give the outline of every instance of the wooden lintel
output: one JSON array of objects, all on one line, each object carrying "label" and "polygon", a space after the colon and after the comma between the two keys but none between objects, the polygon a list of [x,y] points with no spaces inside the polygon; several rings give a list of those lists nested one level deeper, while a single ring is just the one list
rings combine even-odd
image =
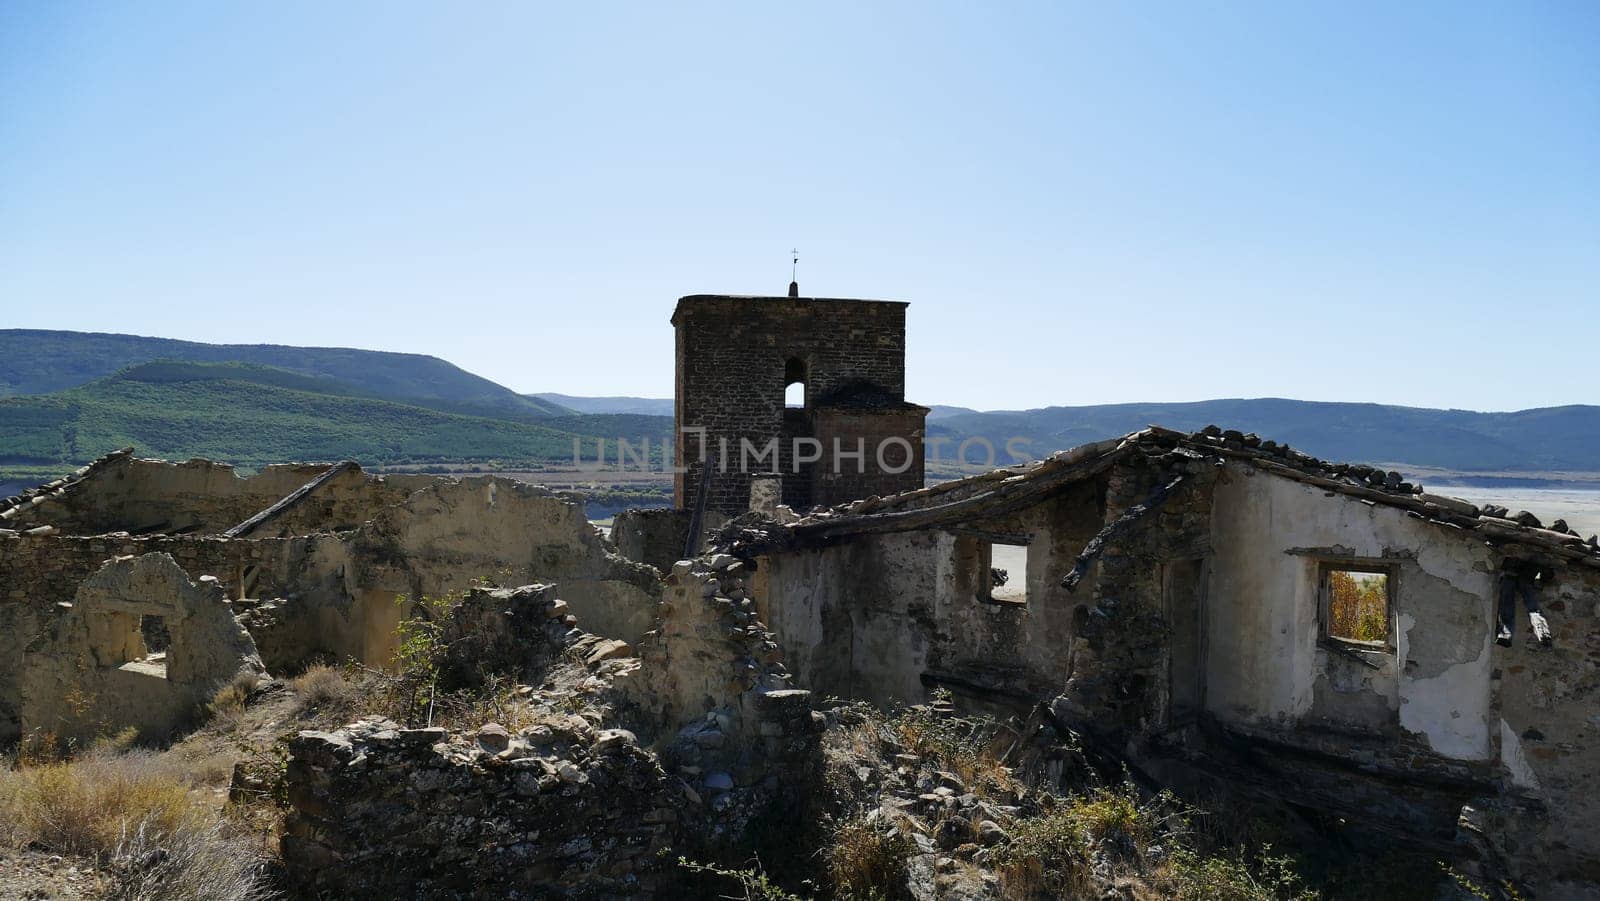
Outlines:
[{"label": "wooden lintel", "polygon": [[1013,533],[1004,533],[968,527],[945,527],[943,531],[962,536],[976,538],[994,543],[1009,545],[1021,545],[1025,546],[1031,543],[1032,536],[1027,534]]}]

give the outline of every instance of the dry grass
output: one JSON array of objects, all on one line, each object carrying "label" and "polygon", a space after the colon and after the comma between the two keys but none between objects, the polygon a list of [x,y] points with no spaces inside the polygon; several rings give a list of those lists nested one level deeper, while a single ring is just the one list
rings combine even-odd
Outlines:
[{"label": "dry grass", "polygon": [[228,836],[226,821],[194,793],[176,763],[139,750],[122,754],[91,754],[75,761],[47,763],[0,772],[0,842],[12,847],[30,846],[93,861],[113,883],[109,897],[129,901],[156,899],[242,901],[270,897],[258,873],[260,862],[254,843],[249,838]]},{"label": "dry grass", "polygon": [[341,708],[348,704],[357,695],[357,687],[341,669],[323,664],[314,664],[303,673],[288,681],[296,696],[299,709]]},{"label": "dry grass", "polygon": [[1090,871],[1092,858],[1118,863],[1127,871],[1147,872],[1147,849],[1162,836],[1174,837],[1172,830],[1174,816],[1164,798],[1144,804],[1132,786],[1121,786],[1056,800],[1050,808],[1036,816],[1019,819],[1012,827],[1012,842],[1000,852],[997,862],[1005,892],[1009,897],[1071,896],[1088,892],[1093,884]]},{"label": "dry grass", "polygon": [[874,823],[860,817],[837,824],[823,851],[827,879],[837,896],[859,898],[884,897],[885,887],[904,886],[907,861],[914,849],[910,841],[898,832],[892,832],[884,822]]},{"label": "dry grass", "polygon": [[245,707],[258,682],[258,677],[251,673],[242,671],[217,689],[208,706],[210,723],[214,728],[225,730],[233,727],[242,719]]},{"label": "dry grass", "polygon": [[989,731],[975,727],[970,721],[947,719],[922,709],[909,708],[888,719],[888,726],[909,753],[914,754],[959,777],[969,790],[981,796],[1015,795],[1021,787],[1010,771],[989,748],[992,735]]}]

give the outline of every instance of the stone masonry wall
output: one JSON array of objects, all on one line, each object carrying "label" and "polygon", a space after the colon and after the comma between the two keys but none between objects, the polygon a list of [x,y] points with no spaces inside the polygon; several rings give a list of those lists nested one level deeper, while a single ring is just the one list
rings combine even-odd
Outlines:
[{"label": "stone masonry wall", "polygon": [[1540,876],[1541,897],[1578,897],[1600,882],[1600,837],[1592,827],[1600,813],[1600,630],[1600,576],[1582,567],[1560,567],[1556,584],[1541,600],[1552,631],[1551,646],[1543,647],[1532,637],[1526,613],[1519,609],[1512,646],[1493,648],[1494,677],[1501,720],[1501,752],[1518,800],[1502,808],[1502,820],[1492,830],[1491,841],[1506,854],[1523,862],[1523,871]]},{"label": "stone masonry wall", "polygon": [[[403,729],[388,720],[365,720],[334,732],[303,732],[291,742],[286,780],[291,807],[281,847],[291,880],[309,893],[342,897],[658,897],[677,873],[666,851],[740,847],[757,819],[793,816],[810,802],[819,760],[820,715],[811,710],[809,691],[789,689],[775,646],[743,596],[742,565],[727,556],[677,564],[654,630],[635,659],[627,643],[583,633],[549,586],[473,591],[451,616],[445,633],[462,654],[445,671],[468,676],[482,666],[543,685],[530,696],[546,712],[532,725],[510,731],[496,724],[452,734],[441,728]],[[581,695],[563,695],[557,685],[581,685]],[[581,667],[580,679],[562,670]]]},{"label": "stone masonry wall", "polygon": [[[714,473],[706,508],[733,516],[749,508],[750,476],[737,470],[741,439],[748,439],[758,450],[783,431],[787,364],[792,358],[805,363],[807,403],[854,383],[868,384],[897,399],[904,395],[905,303],[828,299],[700,296],[682,297],[672,320],[676,328],[675,422],[679,469],[698,460],[697,438],[680,430],[697,427],[707,429],[706,454],[713,462],[724,438],[732,459],[727,471]],[[693,506],[703,470],[696,466],[674,478],[676,506]],[[780,465],[793,474],[785,448]]]},{"label": "stone masonry wall", "polygon": [[285,861],[293,880],[318,897],[432,898],[649,896],[657,884],[658,852],[675,841],[677,785],[627,731],[597,730],[580,716],[534,728],[513,738],[503,730],[451,736],[442,728],[403,729],[388,720],[364,721],[333,733],[304,731],[290,742],[289,797],[294,809],[281,842]]},{"label": "stone masonry wall", "polygon": [[[922,487],[924,480],[924,414],[919,410],[844,410],[822,409],[814,413],[814,435],[822,444],[825,461],[831,461],[836,439],[841,450],[841,465],[837,468],[821,463],[813,464],[810,503],[829,506],[872,496],[887,496]],[[860,462],[845,455],[863,451],[864,459]]]},{"label": "stone masonry wall", "polygon": [[[1106,734],[1131,736],[1158,730],[1166,726],[1171,623],[1164,607],[1163,564],[1173,560],[1205,555],[1209,548],[1212,473],[1194,466],[1186,482],[1141,522],[1111,539],[1075,593],[1081,600],[1075,611],[1067,686],[1062,700],[1073,722]],[[1138,455],[1113,469],[1107,480],[1104,521],[1109,524],[1146,499],[1178,470]]]}]

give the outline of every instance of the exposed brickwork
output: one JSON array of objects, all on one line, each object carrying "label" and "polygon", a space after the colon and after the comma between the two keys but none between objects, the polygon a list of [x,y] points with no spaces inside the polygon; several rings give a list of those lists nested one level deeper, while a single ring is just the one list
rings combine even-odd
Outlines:
[{"label": "exposed brickwork", "polygon": [[[680,471],[700,458],[701,446],[684,428],[706,429],[705,453],[715,462],[726,448],[727,466],[714,468],[706,508],[729,515],[743,513],[749,505],[750,469],[771,470],[770,460],[740,466],[741,438],[758,450],[779,437],[777,467],[784,474],[783,499],[794,506],[829,505],[862,497],[861,492],[888,494],[920,487],[923,479],[921,444],[924,409],[904,403],[905,303],[835,299],[692,295],[680,299],[672,320],[676,328],[675,423],[679,435],[677,457]],[[854,450],[856,437],[866,438],[866,478],[854,472],[855,462],[849,462],[850,478],[830,479],[833,437],[840,437],[845,450]],[[911,467],[899,474],[884,473],[877,463],[877,442],[891,436],[903,438],[913,446]],[[827,429],[823,463],[795,470],[792,437],[820,437]],[[679,507],[694,506],[703,469],[691,466],[675,478],[675,498]],[[785,410],[784,389],[797,370],[804,371],[807,410]],[[875,408],[829,419],[824,411],[838,407],[858,407],[864,394]],[[885,452],[892,461],[904,453],[895,446]]]}]

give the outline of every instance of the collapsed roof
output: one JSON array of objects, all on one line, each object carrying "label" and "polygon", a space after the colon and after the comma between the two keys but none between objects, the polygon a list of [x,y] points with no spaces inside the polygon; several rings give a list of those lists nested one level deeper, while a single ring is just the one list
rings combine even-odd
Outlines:
[{"label": "collapsed roof", "polygon": [[[1600,538],[1583,538],[1559,519],[1547,527],[1532,514],[1426,492],[1396,472],[1361,464],[1328,462],[1269,439],[1212,426],[1191,434],[1152,425],[1144,430],[1062,451],[1040,460],[881,498],[869,498],[811,514],[784,525],[752,529],[736,523],[722,538],[722,543],[762,544],[825,541],[857,534],[939,528],[982,517],[1014,512],[1072,485],[1097,476],[1120,462],[1139,455],[1170,466],[1220,465],[1233,459],[1261,471],[1374,504],[1400,509],[1415,517],[1498,546],[1516,545],[1525,553],[1542,553],[1555,558],[1600,569]],[[782,529],[781,539],[772,528]]]}]

